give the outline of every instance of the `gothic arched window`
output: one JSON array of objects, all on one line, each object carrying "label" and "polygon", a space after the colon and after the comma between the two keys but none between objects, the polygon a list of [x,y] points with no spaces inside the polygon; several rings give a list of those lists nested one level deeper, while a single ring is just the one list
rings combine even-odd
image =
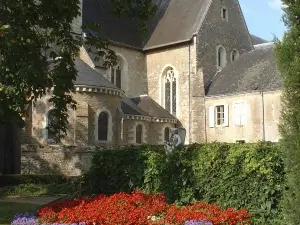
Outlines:
[{"label": "gothic arched window", "polygon": [[164,129],[164,140],[165,142],[169,142],[170,138],[170,127],[169,129],[168,127]]},{"label": "gothic arched window", "polygon": [[142,125],[138,125],[136,128],[136,142],[137,144],[141,144],[142,142],[143,133],[143,129]]},{"label": "gothic arched window", "polygon": [[57,118],[56,111],[57,110],[53,109],[49,111],[47,115],[47,140],[50,140],[54,141],[56,136],[56,134],[53,129],[53,126],[57,125],[58,121],[59,122]]},{"label": "gothic arched window", "polygon": [[164,103],[165,109],[169,112],[174,115],[176,115],[177,102],[177,91],[176,93],[177,86],[177,82],[174,70],[171,68],[169,68],[166,72],[164,78]]},{"label": "gothic arched window", "polygon": [[226,59],[226,51],[224,47],[223,46],[219,46],[217,50],[217,66],[219,70],[220,70],[225,67],[227,62]]},{"label": "gothic arched window", "polygon": [[98,140],[103,141],[107,141],[108,139],[108,117],[109,117],[108,113],[104,112],[102,112],[99,114],[98,121]]}]

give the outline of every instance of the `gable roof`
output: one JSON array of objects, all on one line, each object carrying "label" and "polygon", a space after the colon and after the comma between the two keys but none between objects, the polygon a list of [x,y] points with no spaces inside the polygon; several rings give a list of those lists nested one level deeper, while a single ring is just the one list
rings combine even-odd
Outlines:
[{"label": "gable roof", "polygon": [[253,45],[257,45],[265,43],[266,43],[270,42],[266,40],[251,34],[250,36],[251,36],[252,43]]},{"label": "gable roof", "polygon": [[[155,18],[155,23],[157,20],[157,25],[153,32],[150,36],[148,41],[145,46],[145,50],[146,49],[162,46],[168,44],[186,41],[190,40],[197,31],[199,29],[199,25],[204,18],[212,0],[156,0],[156,4],[158,5],[159,11]],[[161,17],[161,14],[164,10],[164,15]],[[158,21],[158,17],[162,18]]]},{"label": "gable roof", "polygon": [[[82,12],[83,22],[83,26],[95,22],[100,23],[100,29],[97,34],[102,37],[110,40],[114,42],[126,45],[140,49],[148,49],[174,43],[190,40],[194,34],[199,29],[199,25],[204,18],[210,4],[212,0],[154,0],[154,1],[158,8],[156,14],[148,23],[148,34],[143,38],[138,28],[137,23],[127,16],[122,16],[118,19],[112,13],[112,6],[110,0],[83,0],[83,8]],[[84,32],[89,32],[88,30],[84,30]]]},{"label": "gable roof", "polygon": [[246,92],[259,91],[263,91],[280,90],[282,87],[282,82],[281,77],[276,65],[275,52],[274,53],[275,47],[273,43],[268,43],[266,44],[256,45],[254,50],[250,52],[246,53],[242,55],[235,61],[227,65],[223,70],[216,74],[211,84],[207,93],[207,96],[214,96],[221,95],[236,94]]},{"label": "gable roof", "polygon": [[119,90],[120,89],[106,79],[103,75],[92,68],[87,64],[85,62],[78,58],[76,58],[75,62],[75,66],[78,72],[76,81],[73,83],[76,85],[81,86],[79,85],[100,88],[104,88],[115,89]]}]

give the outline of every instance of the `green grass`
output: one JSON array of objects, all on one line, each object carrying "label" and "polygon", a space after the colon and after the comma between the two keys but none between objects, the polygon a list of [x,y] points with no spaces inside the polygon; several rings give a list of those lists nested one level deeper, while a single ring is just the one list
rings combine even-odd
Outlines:
[{"label": "green grass", "polygon": [[19,213],[34,212],[39,206],[39,205],[23,203],[4,202],[0,202],[0,225],[10,224],[10,223],[15,215]]},{"label": "green grass", "polygon": [[8,186],[1,188],[0,189],[0,196],[38,196],[53,195],[68,194],[72,194],[78,190],[76,190],[76,186],[71,183],[51,184],[41,184],[27,183],[25,184],[21,184],[12,186]]}]

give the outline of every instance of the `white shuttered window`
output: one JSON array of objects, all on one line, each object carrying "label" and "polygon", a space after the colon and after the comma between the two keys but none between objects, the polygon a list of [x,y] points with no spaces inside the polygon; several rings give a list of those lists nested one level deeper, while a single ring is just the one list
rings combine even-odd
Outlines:
[{"label": "white shuttered window", "polygon": [[229,106],[226,104],[222,104],[224,105],[219,105],[210,107],[209,110],[209,127],[212,128],[216,126],[218,127],[223,126],[229,126]]}]

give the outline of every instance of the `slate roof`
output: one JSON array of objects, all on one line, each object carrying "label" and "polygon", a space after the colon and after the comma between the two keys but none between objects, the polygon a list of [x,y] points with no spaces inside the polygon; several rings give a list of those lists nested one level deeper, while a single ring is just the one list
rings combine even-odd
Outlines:
[{"label": "slate roof", "polygon": [[270,42],[266,40],[251,34],[250,37],[251,35],[251,40],[253,45],[264,44],[262,43],[266,43]]},{"label": "slate roof", "polygon": [[259,91],[263,91],[280,90],[282,87],[282,82],[281,77],[276,65],[275,52],[274,53],[275,47],[273,43],[268,43],[266,44],[256,45],[254,50],[248,53],[241,55],[237,60],[232,63],[228,64],[223,70],[216,74],[207,92],[207,96],[212,96],[234,94],[246,92]]},{"label": "slate roof", "polygon": [[101,74],[92,68],[87,64],[83,61],[81,59],[77,58],[75,61],[76,68],[78,71],[77,80],[73,83],[76,85],[83,85],[87,86],[100,88],[103,87],[113,89],[118,89],[119,91],[119,88],[118,88],[110,82]]},{"label": "slate roof", "polygon": [[[206,11],[212,0],[154,0],[159,9],[156,14],[148,23],[148,34],[146,37],[142,37],[137,25],[130,17],[123,16],[118,20],[112,13],[112,8],[110,0],[83,0],[83,26],[95,22],[100,23],[100,29],[97,34],[102,37],[112,41],[127,45],[141,49],[145,48],[146,49],[176,42],[180,42],[192,38],[193,34],[197,31],[199,24],[204,19]],[[84,32],[88,32],[86,29]]]},{"label": "slate roof", "polygon": [[[165,11],[163,17],[159,20],[155,29],[145,46],[145,49],[150,48],[156,47],[172,43],[189,40],[192,38],[193,34],[195,34],[199,28],[199,24],[203,21],[209,6],[210,6],[211,0],[156,0],[157,3],[160,10],[159,15],[163,11]],[[161,16],[162,15],[156,16],[155,21]]]},{"label": "slate roof", "polygon": [[138,97],[128,99],[128,98],[123,99],[122,102],[121,107],[124,113],[124,114],[131,115],[140,115],[153,117],[158,118],[176,119],[176,118],[147,95],[142,96]]}]

